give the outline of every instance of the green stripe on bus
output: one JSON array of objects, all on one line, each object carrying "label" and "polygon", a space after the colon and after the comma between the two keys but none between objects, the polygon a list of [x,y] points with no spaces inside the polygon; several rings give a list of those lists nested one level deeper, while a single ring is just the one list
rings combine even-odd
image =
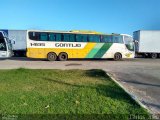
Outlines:
[{"label": "green stripe on bus", "polygon": [[91,49],[91,50],[86,57],[87,58],[94,58],[94,57],[102,46],[105,44],[103,43],[97,43],[94,48]]},{"label": "green stripe on bus", "polygon": [[103,56],[109,49],[112,45],[114,43],[105,43],[99,50],[95,55],[94,58],[102,58]]}]

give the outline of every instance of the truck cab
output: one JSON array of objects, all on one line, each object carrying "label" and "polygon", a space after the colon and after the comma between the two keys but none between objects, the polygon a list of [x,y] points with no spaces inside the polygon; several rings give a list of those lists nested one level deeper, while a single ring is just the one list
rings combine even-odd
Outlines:
[{"label": "truck cab", "polygon": [[12,56],[12,48],[10,40],[8,38],[6,33],[2,31],[0,31],[0,58],[8,58]]}]

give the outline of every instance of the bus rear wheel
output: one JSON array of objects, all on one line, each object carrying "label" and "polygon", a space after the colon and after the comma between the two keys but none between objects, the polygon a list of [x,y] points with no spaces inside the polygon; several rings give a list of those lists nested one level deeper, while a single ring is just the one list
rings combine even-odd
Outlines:
[{"label": "bus rear wheel", "polygon": [[56,61],[57,60],[57,56],[56,53],[52,52],[50,52],[49,54],[48,52],[47,59],[50,61]]},{"label": "bus rear wheel", "polygon": [[115,61],[119,61],[122,60],[122,56],[121,53],[115,53],[114,58]]},{"label": "bus rear wheel", "polygon": [[68,59],[68,54],[64,52],[63,52],[58,55],[58,59],[61,61],[67,61]]}]

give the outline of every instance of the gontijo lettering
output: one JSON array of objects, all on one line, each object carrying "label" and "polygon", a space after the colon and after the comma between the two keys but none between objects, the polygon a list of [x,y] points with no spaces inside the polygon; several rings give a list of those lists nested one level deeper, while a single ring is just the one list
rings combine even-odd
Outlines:
[{"label": "gontijo lettering", "polygon": [[56,43],[55,46],[58,47],[81,47],[81,44],[77,44],[69,43]]}]

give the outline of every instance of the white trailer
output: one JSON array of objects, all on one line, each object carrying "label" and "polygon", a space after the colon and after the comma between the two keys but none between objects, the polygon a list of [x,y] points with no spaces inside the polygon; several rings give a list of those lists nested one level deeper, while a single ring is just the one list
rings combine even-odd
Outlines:
[{"label": "white trailer", "polygon": [[0,58],[7,58],[12,56],[12,49],[11,44],[8,38],[6,33],[4,31],[0,31]]},{"label": "white trailer", "polygon": [[5,32],[8,34],[8,38],[11,40],[13,53],[14,53],[14,56],[25,56],[26,54],[26,40],[27,30],[3,30],[5,29],[1,30]]},{"label": "white trailer", "polygon": [[160,57],[160,45],[159,47],[160,39],[160,31],[156,31],[144,30],[138,30],[140,31],[135,31],[133,34],[133,38],[135,42],[135,51],[137,56],[141,56],[145,57],[156,58]]}]

